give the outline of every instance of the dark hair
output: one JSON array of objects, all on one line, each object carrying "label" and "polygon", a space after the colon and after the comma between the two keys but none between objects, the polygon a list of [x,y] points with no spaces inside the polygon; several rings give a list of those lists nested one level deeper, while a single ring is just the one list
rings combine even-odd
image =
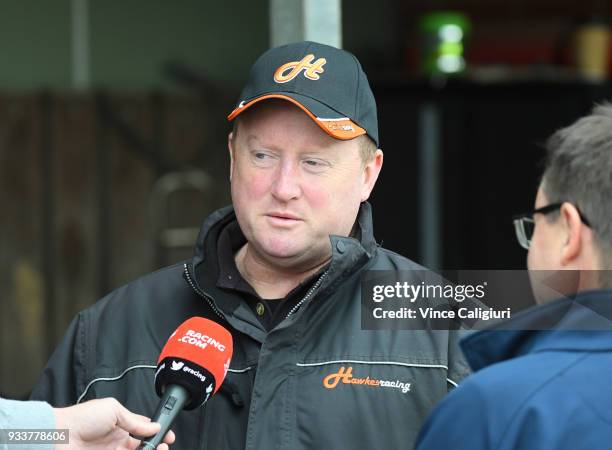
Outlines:
[{"label": "dark hair", "polygon": [[[542,182],[542,188],[550,203],[568,201],[576,205],[588,220],[594,232],[596,241],[600,249],[602,269],[612,269],[612,104],[607,103],[595,107],[591,114],[578,120],[573,124],[554,133],[546,143],[547,154]],[[612,286],[612,276],[607,275],[606,285]]]}]

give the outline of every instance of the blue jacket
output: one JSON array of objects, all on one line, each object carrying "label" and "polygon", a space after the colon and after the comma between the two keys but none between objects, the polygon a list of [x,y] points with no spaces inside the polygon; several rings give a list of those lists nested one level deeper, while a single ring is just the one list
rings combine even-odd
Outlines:
[{"label": "blue jacket", "polygon": [[[573,299],[564,299],[533,308],[503,324],[505,331],[494,329],[474,333],[462,341],[461,346],[475,373],[463,382],[437,406],[422,429],[417,442],[417,450],[434,450],[526,449],[533,450],[586,449],[591,450],[612,449],[612,332],[603,330],[612,330],[612,291],[588,291]],[[553,331],[525,331],[533,328],[552,317],[556,323]]]}]

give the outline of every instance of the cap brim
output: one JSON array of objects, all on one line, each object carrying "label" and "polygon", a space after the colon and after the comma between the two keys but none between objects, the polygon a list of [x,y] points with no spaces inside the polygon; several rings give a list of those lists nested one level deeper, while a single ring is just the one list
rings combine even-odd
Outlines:
[{"label": "cap brim", "polygon": [[341,115],[333,109],[309,97],[294,93],[270,93],[252,99],[246,102],[243,102],[229,114],[228,118],[229,122],[252,106],[264,100],[273,99],[280,99],[288,101],[299,107],[303,111],[325,132],[336,139],[349,140],[368,132],[356,124],[348,118]]}]

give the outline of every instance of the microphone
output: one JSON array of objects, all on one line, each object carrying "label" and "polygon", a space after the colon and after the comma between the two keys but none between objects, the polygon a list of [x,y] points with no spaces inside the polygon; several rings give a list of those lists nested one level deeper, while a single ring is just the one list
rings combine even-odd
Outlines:
[{"label": "microphone", "polygon": [[142,442],[138,449],[150,449],[155,450],[160,443],[178,414],[182,409],[191,410],[204,404],[220,387],[227,373],[233,351],[233,344],[230,332],[216,322],[200,317],[192,317],[180,325],[169,338],[159,357],[155,380],[155,389],[161,399],[151,420],[161,424],[161,430],[154,436]]}]

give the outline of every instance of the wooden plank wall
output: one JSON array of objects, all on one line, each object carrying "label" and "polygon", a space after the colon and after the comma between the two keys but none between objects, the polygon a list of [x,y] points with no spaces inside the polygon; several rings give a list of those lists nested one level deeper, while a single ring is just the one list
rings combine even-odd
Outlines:
[{"label": "wooden plank wall", "polygon": [[[195,168],[208,174],[213,182],[204,194],[192,193],[173,202],[168,221],[181,226],[196,226],[207,213],[229,202],[228,170],[225,114],[230,108],[228,103],[207,102],[200,98],[161,93],[119,94],[96,93],[79,95],[43,92],[24,94],[0,94],[0,395],[17,398],[26,396],[36,381],[43,366],[76,312],[90,305],[107,292],[164,264],[190,256],[192,248],[162,252],[156,244],[158,226],[151,212],[151,193],[157,179],[168,172]],[[117,119],[129,130],[119,131]]]}]

